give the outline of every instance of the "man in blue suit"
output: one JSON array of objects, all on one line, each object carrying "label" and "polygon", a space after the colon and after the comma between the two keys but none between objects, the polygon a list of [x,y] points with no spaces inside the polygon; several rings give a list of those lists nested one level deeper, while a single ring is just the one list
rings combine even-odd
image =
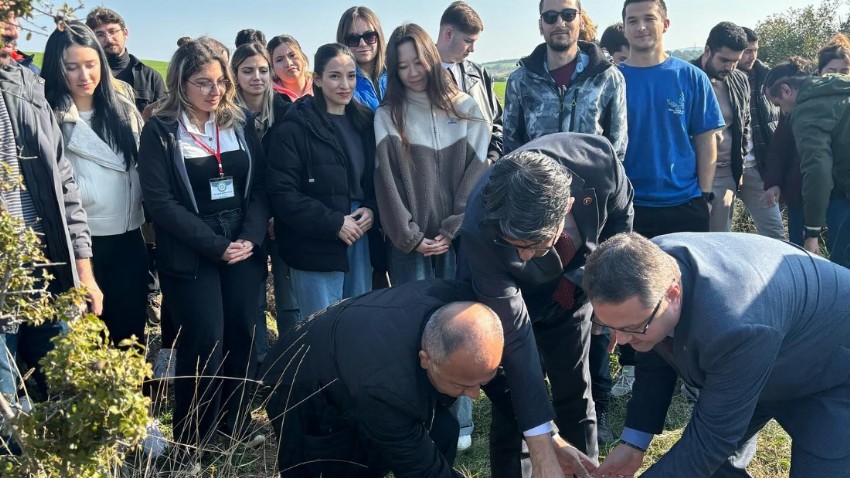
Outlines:
[{"label": "man in blue suit", "polygon": [[678,233],[658,237],[650,241],[636,234],[620,234],[605,242],[588,258],[582,285],[595,310],[594,321],[610,327],[618,343],[630,343],[639,353],[635,382],[620,443],[593,475],[599,477],[631,477],[639,468],[653,435],[661,432],[678,376],[701,391],[691,419],[680,441],[641,477],[749,477],[745,467],[755,453],[755,434],[773,418],[792,436],[791,478],[848,476],[850,468],[850,328],[850,270],[811,255],[793,245],[750,234],[719,233],[713,234]]}]

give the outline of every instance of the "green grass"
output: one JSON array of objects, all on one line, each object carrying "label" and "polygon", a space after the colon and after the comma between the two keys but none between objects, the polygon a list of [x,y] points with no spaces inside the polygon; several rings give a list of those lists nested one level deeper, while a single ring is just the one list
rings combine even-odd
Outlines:
[{"label": "green grass", "polygon": [[506,82],[494,82],[493,87],[494,85],[494,91],[500,102],[504,107],[505,90],[506,86]]},{"label": "green grass", "polygon": [[[141,62],[148,66],[149,66],[161,74],[164,80],[166,74],[168,65],[167,61],[146,60],[142,59]],[[39,52],[27,52],[27,54],[31,54],[35,56],[33,61],[37,66],[41,67],[43,60],[43,53]]]}]

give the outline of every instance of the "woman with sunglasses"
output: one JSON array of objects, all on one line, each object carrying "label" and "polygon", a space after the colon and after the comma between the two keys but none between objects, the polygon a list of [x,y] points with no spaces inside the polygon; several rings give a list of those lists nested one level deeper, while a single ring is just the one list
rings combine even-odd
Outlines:
[{"label": "woman with sunglasses", "polygon": [[298,41],[290,35],[280,35],[272,38],[268,43],[267,50],[271,56],[273,71],[273,87],[276,92],[284,94],[293,101],[306,95],[313,96],[313,90],[312,75],[308,72],[309,62]]},{"label": "woman with sunglasses", "polygon": [[166,80],[169,92],[143,130],[139,155],[141,183],[146,207],[154,224],[158,248],[160,281],[166,308],[170,311],[181,336],[176,356],[176,376],[175,385],[174,436],[180,443],[196,446],[218,437],[233,440],[244,438],[250,417],[244,392],[245,377],[251,374],[255,359],[252,344],[258,309],[258,297],[265,265],[260,254],[254,253],[265,237],[269,215],[263,184],[264,164],[262,148],[253,125],[248,126],[242,109],[234,102],[235,87],[227,63],[207,42],[191,41],[178,48],[170,62]]},{"label": "woman with sunglasses", "polygon": [[354,95],[355,100],[375,111],[384,97],[387,79],[385,65],[386,57],[385,40],[381,25],[375,13],[370,9],[364,6],[357,6],[347,9],[340,19],[337,31],[337,42],[348,46],[354,55],[357,62],[357,80]]},{"label": "woman with sunglasses", "polygon": [[267,156],[269,167],[267,178],[270,201],[275,215],[275,231],[281,256],[289,265],[301,315],[306,317],[345,298],[362,294],[371,290],[372,269],[370,263],[367,233],[373,224],[376,207],[373,180],[375,149],[372,111],[352,100],[356,81],[354,54],[342,44],[327,44],[318,49],[315,56],[314,96],[302,98],[294,103],[281,124],[269,133]]},{"label": "woman with sunglasses", "polygon": [[389,40],[387,62],[388,84],[385,102],[377,111],[375,121],[377,145],[376,193],[383,227],[391,242],[388,255],[389,270],[394,284],[432,278],[454,278],[456,266],[453,242],[462,222],[467,198],[474,185],[489,166],[487,154],[491,131],[473,98],[459,91],[440,62],[440,57],[435,45],[424,29],[414,24],[403,24],[394,31]]}]

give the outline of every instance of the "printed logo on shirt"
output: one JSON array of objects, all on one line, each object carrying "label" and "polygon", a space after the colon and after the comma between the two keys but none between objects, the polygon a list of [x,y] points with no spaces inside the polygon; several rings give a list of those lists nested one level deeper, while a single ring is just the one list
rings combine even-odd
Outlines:
[{"label": "printed logo on shirt", "polygon": [[449,125],[453,125],[458,124],[458,121],[455,119],[449,119],[447,124]]},{"label": "printed logo on shirt", "polygon": [[670,112],[676,115],[685,115],[685,100],[684,93],[680,91],[678,102],[676,102],[670,99],[667,99],[668,109]]}]

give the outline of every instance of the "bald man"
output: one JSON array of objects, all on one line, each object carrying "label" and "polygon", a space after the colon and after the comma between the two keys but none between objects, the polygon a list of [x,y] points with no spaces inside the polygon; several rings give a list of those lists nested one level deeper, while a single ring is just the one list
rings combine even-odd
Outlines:
[{"label": "bald man", "polygon": [[467,283],[435,280],[415,282],[375,292],[337,304],[288,332],[267,356],[264,382],[274,388],[266,408],[279,439],[278,459],[281,477],[378,477],[392,471],[396,477],[460,477],[452,468],[459,431],[458,422],[448,409],[458,396],[479,397],[480,388],[494,377],[501,359],[504,339],[500,320],[489,307],[471,301],[475,295]]}]

